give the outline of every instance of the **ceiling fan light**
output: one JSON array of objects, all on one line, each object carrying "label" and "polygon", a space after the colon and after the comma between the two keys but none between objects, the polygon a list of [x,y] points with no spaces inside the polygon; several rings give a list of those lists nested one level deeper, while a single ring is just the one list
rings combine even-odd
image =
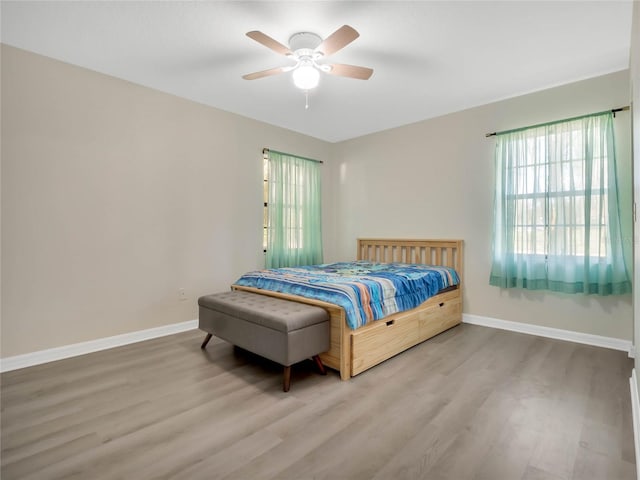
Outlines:
[{"label": "ceiling fan light", "polygon": [[318,70],[311,65],[302,65],[293,71],[293,79],[295,86],[303,90],[310,90],[318,86],[320,74]]}]

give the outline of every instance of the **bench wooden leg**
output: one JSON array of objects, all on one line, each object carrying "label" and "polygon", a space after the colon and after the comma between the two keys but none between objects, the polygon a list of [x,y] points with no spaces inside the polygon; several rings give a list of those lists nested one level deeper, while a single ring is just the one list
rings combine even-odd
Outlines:
[{"label": "bench wooden leg", "polygon": [[313,360],[314,360],[317,367],[320,372],[321,375],[326,375],[327,373],[325,368],[319,356],[318,355],[314,355],[316,356],[313,356]]},{"label": "bench wooden leg", "polygon": [[212,337],[212,334],[210,333],[208,333],[204,341],[201,346],[201,349],[205,349],[206,346]]},{"label": "bench wooden leg", "polygon": [[283,381],[283,390],[284,392],[288,392],[290,388],[291,372],[291,366],[285,366],[284,368]]}]

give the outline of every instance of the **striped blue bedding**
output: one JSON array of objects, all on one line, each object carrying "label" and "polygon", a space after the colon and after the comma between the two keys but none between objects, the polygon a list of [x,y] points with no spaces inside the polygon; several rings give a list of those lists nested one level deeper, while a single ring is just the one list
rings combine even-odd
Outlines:
[{"label": "striped blue bedding", "polygon": [[456,271],[450,267],[395,263],[374,263],[366,261],[355,261],[289,268],[268,269],[249,272],[240,277],[234,284],[301,296],[332,303],[345,309],[347,325],[353,329],[395,313],[415,308],[432,296],[444,289],[459,284],[459,277]]}]

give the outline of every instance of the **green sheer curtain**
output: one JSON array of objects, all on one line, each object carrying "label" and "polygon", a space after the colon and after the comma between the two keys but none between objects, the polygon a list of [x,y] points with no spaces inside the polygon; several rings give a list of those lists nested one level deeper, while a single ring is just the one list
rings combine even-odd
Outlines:
[{"label": "green sheer curtain", "polygon": [[496,175],[496,188],[494,208],[493,255],[490,284],[504,288],[546,289],[559,292],[607,295],[631,292],[631,280],[623,249],[622,222],[631,222],[631,206],[618,201],[618,183],[612,113],[605,112],[597,114],[502,133],[497,136],[495,153]]},{"label": "green sheer curtain", "polygon": [[321,175],[319,162],[274,151],[268,151],[268,186],[266,268],[274,268],[317,264],[322,263],[321,200]]}]

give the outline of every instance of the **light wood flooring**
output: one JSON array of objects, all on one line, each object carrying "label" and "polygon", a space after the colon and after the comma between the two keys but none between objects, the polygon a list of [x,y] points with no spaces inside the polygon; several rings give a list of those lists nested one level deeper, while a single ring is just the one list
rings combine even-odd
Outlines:
[{"label": "light wood flooring", "polygon": [[280,367],[214,338],[204,352],[198,347],[206,334],[194,331],[3,374],[1,378],[1,479],[228,479],[251,480],[276,479],[415,479],[486,480],[581,479],[614,480],[636,478],[629,386],[632,363],[626,353],[463,324],[344,383],[333,370],[325,377],[317,374],[311,361],[294,366],[290,393],[282,393]]}]

